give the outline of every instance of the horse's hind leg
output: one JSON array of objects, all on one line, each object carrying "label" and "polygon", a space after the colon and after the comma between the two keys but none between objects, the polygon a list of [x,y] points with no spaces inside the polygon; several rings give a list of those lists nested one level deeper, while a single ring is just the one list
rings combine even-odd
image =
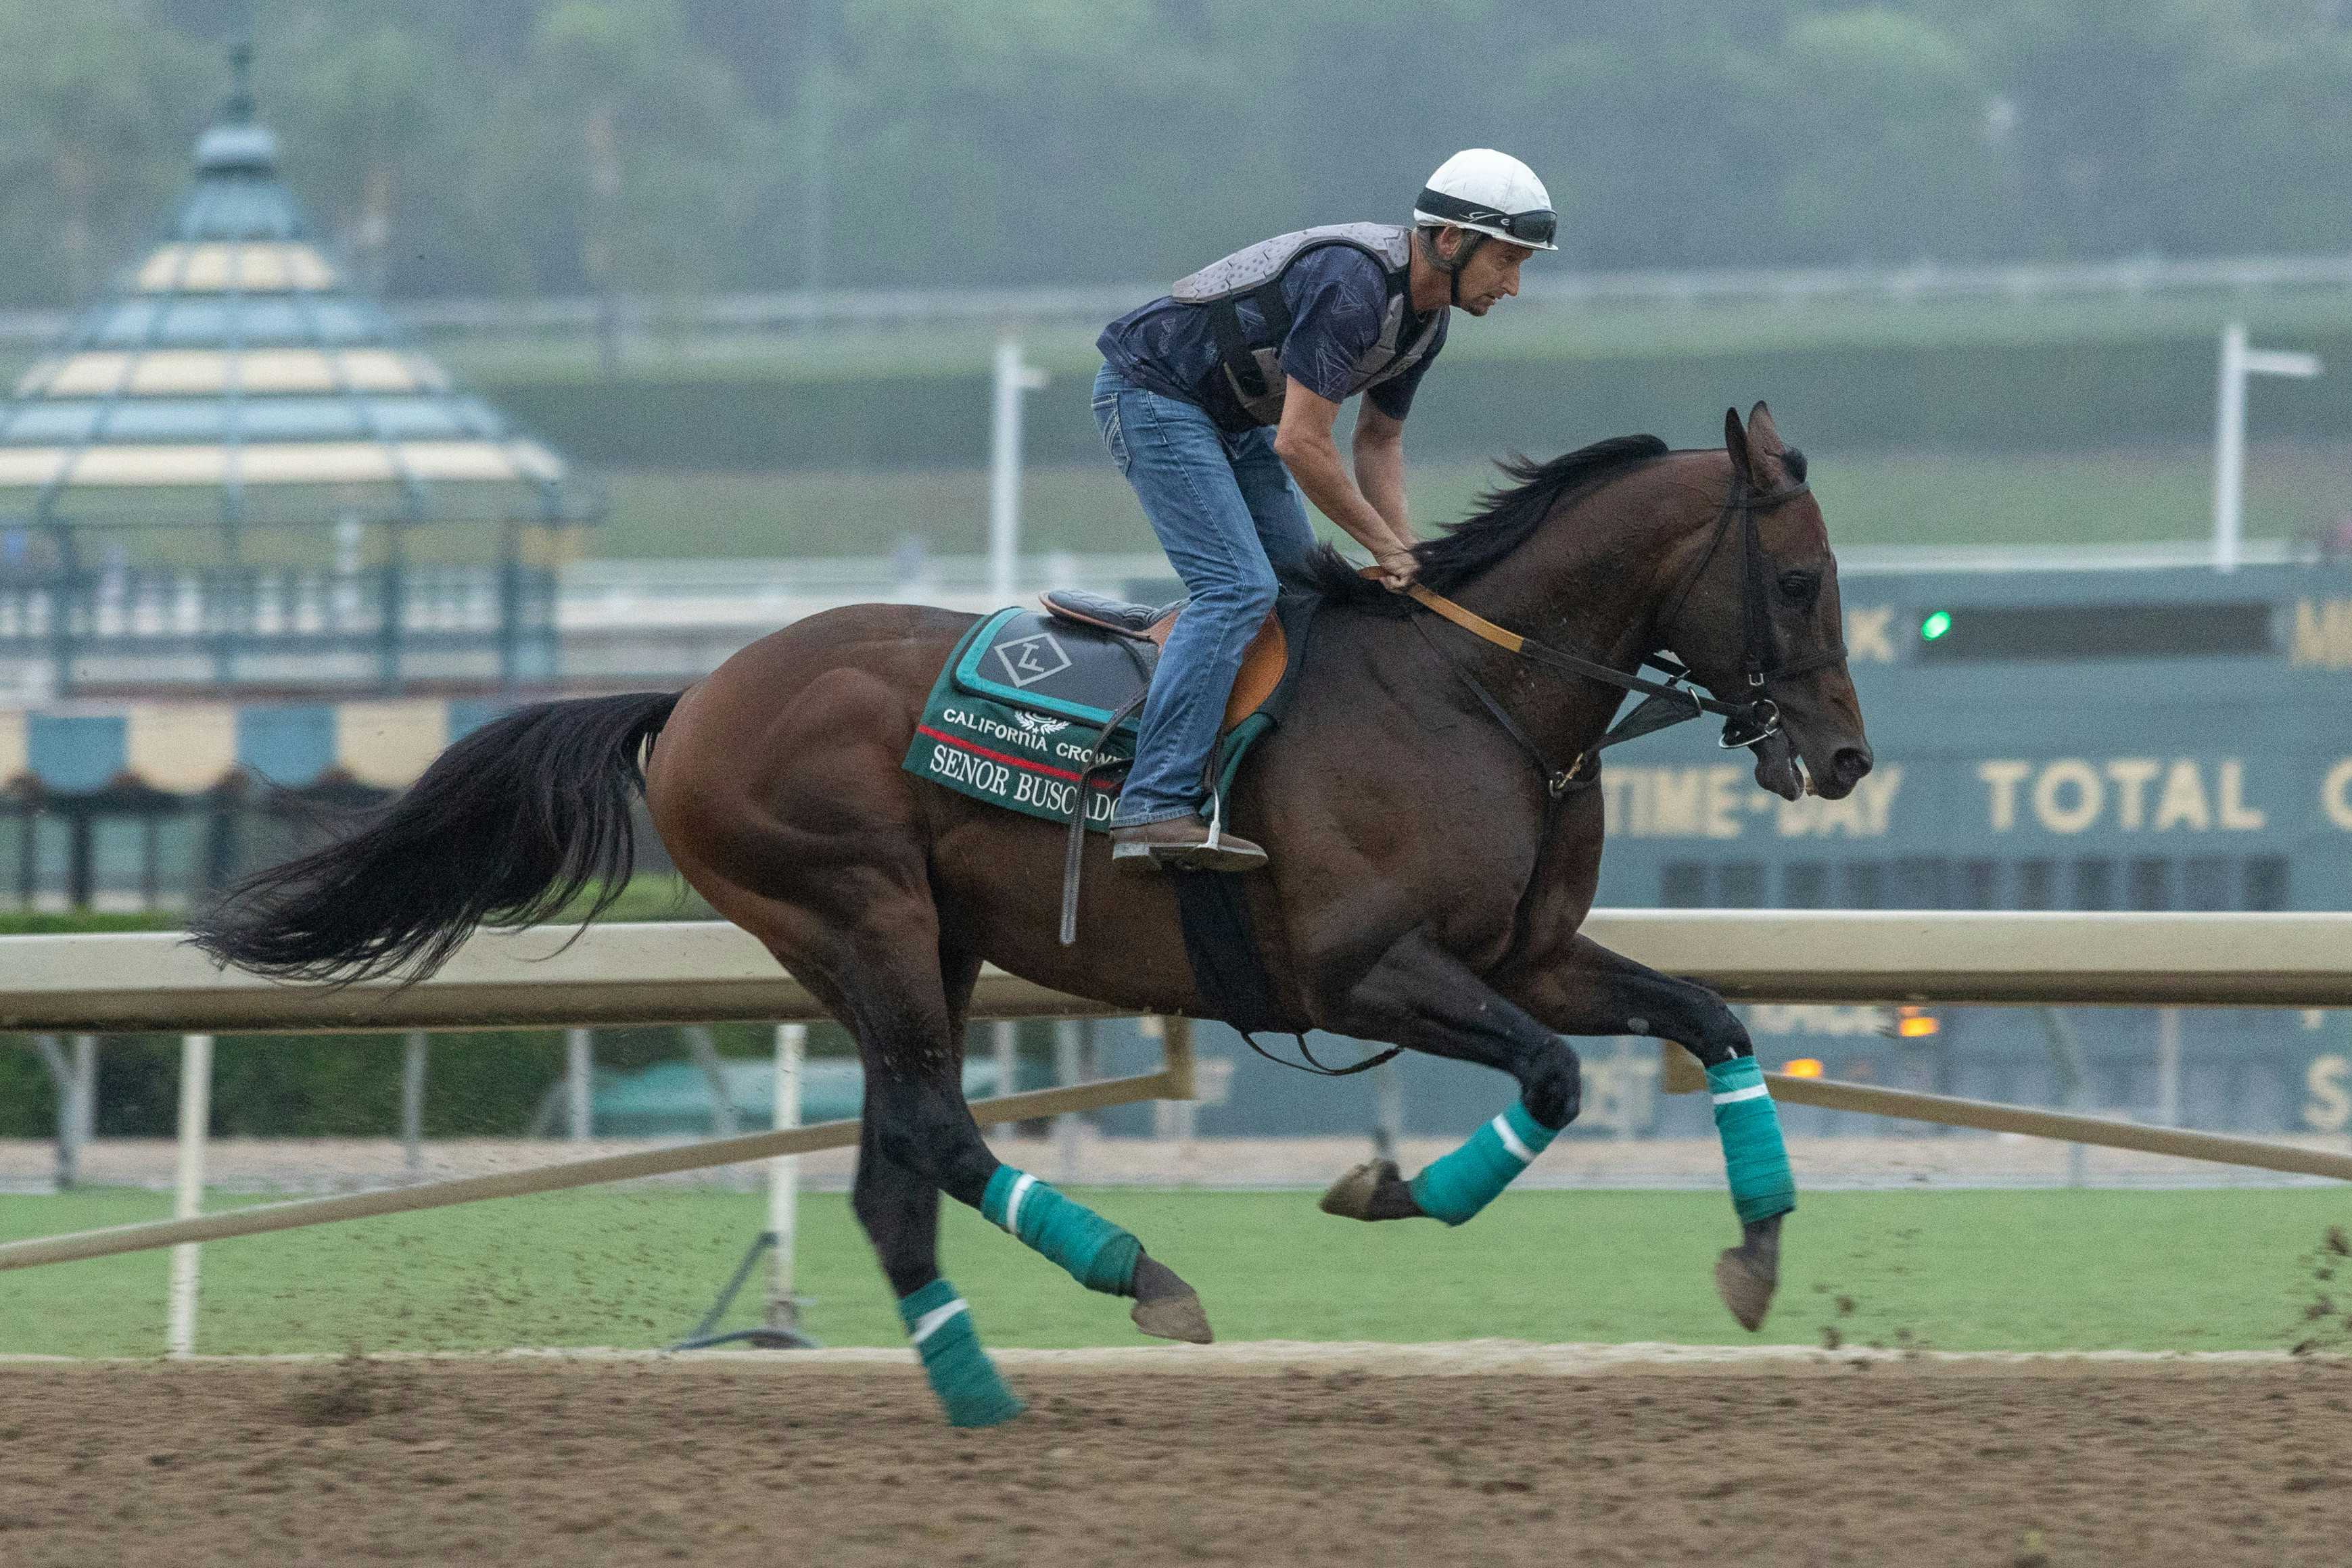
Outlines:
[{"label": "horse's hind leg", "polygon": [[[819,965],[770,939],[779,959],[803,958],[793,968],[857,1039],[867,1085],[851,1206],[895,1294],[905,1328],[951,1425],[980,1427],[1010,1420],[1024,1408],[1001,1379],[981,1343],[968,1306],[937,1266],[940,1173],[907,1157],[908,1141],[891,1125],[901,1112],[892,1061],[913,1056],[954,1079],[961,1061],[960,1032],[942,1022],[950,1011],[939,974],[899,973],[896,986],[857,963]],[[761,919],[763,936],[799,927],[797,919]],[[789,913],[772,905],[759,913],[776,917]]]},{"label": "horse's hind leg", "polygon": [[[1135,1299],[1130,1319],[1148,1335],[1195,1343],[1208,1343],[1213,1337],[1196,1292],[1171,1269],[1141,1249],[1139,1245],[1125,1293]],[[950,1009],[950,1035],[956,1042],[963,1041],[970,1000],[981,966],[979,958],[964,952],[942,951],[941,974]],[[991,1178],[1006,1167],[992,1160]],[[1000,1085],[1000,1092],[1010,1092],[1010,1085]],[[987,1188],[982,1187],[983,1212]]]},{"label": "horse's hind leg", "polygon": [[1204,1342],[1210,1334],[1196,1295],[1171,1270],[1146,1256],[1136,1238],[1039,1181],[998,1161],[981,1135],[961,1087],[962,1017],[979,967],[976,957],[940,950],[936,913],[929,904],[875,888],[847,928],[779,900],[712,899],[723,911],[763,938],[782,963],[803,978],[858,1040],[866,1081],[861,1155],[852,1203],[898,1297],[902,1317],[952,1424],[985,1425],[1011,1418],[1021,1408],[981,1350],[967,1305],[939,1274],[936,1260],[936,1192],[969,1204],[1098,1291],[1136,1298],[1133,1319],[1148,1333]]}]

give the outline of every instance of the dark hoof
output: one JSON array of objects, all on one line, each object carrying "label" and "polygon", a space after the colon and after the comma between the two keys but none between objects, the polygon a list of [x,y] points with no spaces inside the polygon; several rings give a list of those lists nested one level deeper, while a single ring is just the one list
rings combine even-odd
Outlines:
[{"label": "dark hoof", "polygon": [[1140,1332],[1151,1336],[1195,1343],[1212,1343],[1214,1337],[1197,1293],[1169,1268],[1146,1255],[1139,1260],[1132,1285],[1136,1299],[1130,1316]]},{"label": "dark hoof", "polygon": [[1326,1213],[1368,1221],[1424,1217],[1394,1161],[1381,1160],[1359,1165],[1339,1178],[1321,1197],[1318,1207]]},{"label": "dark hoof", "polygon": [[1747,1245],[1724,1249],[1715,1266],[1715,1283],[1723,1301],[1741,1327],[1752,1332],[1761,1328],[1777,1287],[1777,1262]]}]

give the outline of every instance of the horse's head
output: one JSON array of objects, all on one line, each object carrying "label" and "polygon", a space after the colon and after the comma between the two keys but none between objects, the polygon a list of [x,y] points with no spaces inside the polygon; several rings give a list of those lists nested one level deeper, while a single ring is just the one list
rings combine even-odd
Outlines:
[{"label": "horse's head", "polygon": [[1674,553],[1660,637],[1717,696],[1732,703],[1763,698],[1777,714],[1777,730],[1754,745],[1758,785],[1792,800],[1808,789],[1832,800],[1845,797],[1872,767],[1873,757],[1845,661],[1837,568],[1820,508],[1805,483],[1804,456],[1781,442],[1766,404],[1758,402],[1744,428],[1734,408],[1725,416],[1728,486],[1723,511]]}]

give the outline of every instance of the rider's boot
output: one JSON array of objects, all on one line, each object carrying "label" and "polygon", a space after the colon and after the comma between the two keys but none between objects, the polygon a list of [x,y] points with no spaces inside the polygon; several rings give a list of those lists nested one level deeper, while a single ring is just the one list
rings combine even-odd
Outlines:
[{"label": "rider's boot", "polygon": [[1146,869],[1170,868],[1244,873],[1265,867],[1268,857],[1261,846],[1228,831],[1219,831],[1194,814],[1149,823],[1114,827],[1110,834],[1113,862]]}]

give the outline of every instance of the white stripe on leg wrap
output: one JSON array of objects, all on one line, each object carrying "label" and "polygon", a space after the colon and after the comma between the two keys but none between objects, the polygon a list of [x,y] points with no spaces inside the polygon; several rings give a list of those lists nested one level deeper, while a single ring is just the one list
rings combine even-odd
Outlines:
[{"label": "white stripe on leg wrap", "polygon": [[1505,1114],[1499,1114],[1489,1124],[1497,1134],[1507,1152],[1522,1166],[1531,1163],[1534,1154],[1518,1136]]},{"label": "white stripe on leg wrap", "polygon": [[925,1313],[919,1319],[910,1332],[910,1343],[918,1347],[930,1335],[956,1316],[968,1311],[968,1302],[959,1298]]},{"label": "white stripe on leg wrap", "polygon": [[1736,1090],[1711,1095],[1715,1104],[1727,1104],[1768,1097],[1769,1090],[1767,1085],[1757,1083]]},{"label": "white stripe on leg wrap", "polygon": [[1005,1217],[1003,1228],[1018,1239],[1018,1215],[1026,1194],[1035,1184],[1036,1178],[1025,1172],[1017,1177],[1007,1197]]}]

